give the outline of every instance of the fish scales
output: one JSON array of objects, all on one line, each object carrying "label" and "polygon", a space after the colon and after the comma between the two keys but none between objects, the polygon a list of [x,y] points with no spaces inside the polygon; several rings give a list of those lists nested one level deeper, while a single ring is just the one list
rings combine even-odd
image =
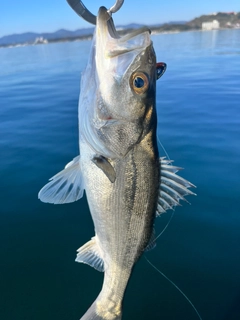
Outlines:
[{"label": "fish scales", "polygon": [[[99,173],[99,169],[93,164],[89,165],[89,159],[84,157],[81,162],[82,168],[86,175],[85,184],[87,192],[87,197],[91,213],[92,214],[96,232],[101,243],[105,243],[105,249],[110,255],[114,255],[119,259],[118,263],[122,265],[127,260],[121,261],[122,251],[126,250],[123,245],[127,241],[126,245],[132,247],[132,251],[138,249],[135,243],[133,246],[130,240],[134,241],[134,238],[139,238],[138,241],[143,241],[141,231],[141,225],[150,224],[148,227],[151,230],[157,202],[159,180],[158,173],[158,158],[155,157],[153,150],[147,150],[150,141],[143,141],[143,143],[138,145],[122,160],[113,161],[117,177],[114,185],[110,182],[103,172]],[[144,220],[148,217],[148,212],[153,213],[149,222]],[[141,252],[147,244],[143,242]],[[148,156],[151,151],[152,159]],[[137,230],[136,234],[133,233],[136,228]]]},{"label": "fish scales", "polygon": [[194,194],[187,189],[193,185],[175,174],[180,168],[171,166],[171,161],[159,157],[156,136],[157,122],[156,105],[156,81],[165,71],[166,67],[165,63],[156,63],[156,58],[148,28],[141,28],[121,37],[117,34],[114,24],[105,7],[101,7],[98,13],[95,33],[87,66],[82,76],[79,103],[79,139],[80,155],[67,164],[63,170],[51,178],[49,183],[40,190],[39,199],[44,202],[59,204],[72,202],[81,198],[85,190],[94,225],[95,236],[77,250],[76,261],[88,264],[99,271],[104,271],[104,279],[102,289],[92,305],[80,320],[120,320],[122,316],[122,301],[133,267],[144,251],[154,247],[154,233],[153,226],[155,217],[179,204],[180,199],[189,194]]},{"label": "fish scales", "polygon": [[[104,298],[99,298],[103,305],[108,305],[108,301],[111,297],[115,297],[116,306],[121,303],[126,286],[133,266],[146,247],[150,238],[152,231],[153,220],[155,215],[158,192],[159,179],[158,172],[158,158],[152,147],[151,134],[143,141],[131,150],[124,159],[115,161],[114,166],[117,176],[114,186],[103,173],[97,174],[98,169],[95,165],[89,166],[86,159],[86,168],[83,159],[82,167],[88,177],[86,188],[88,201],[93,219],[96,233],[100,243],[104,248],[104,264],[106,264],[105,271],[103,289],[105,285],[109,288],[109,293],[102,293]],[[90,190],[99,190],[99,193],[94,192]]]}]

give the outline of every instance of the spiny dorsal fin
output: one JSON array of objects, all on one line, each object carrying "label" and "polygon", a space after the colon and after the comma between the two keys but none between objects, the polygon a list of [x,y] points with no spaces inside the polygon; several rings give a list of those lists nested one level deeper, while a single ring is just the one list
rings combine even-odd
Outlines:
[{"label": "spiny dorsal fin", "polygon": [[79,160],[80,160],[80,156],[74,158],[74,159],[66,165],[64,170],[61,171],[50,179],[50,182],[45,185],[39,192],[38,197],[42,202],[57,204],[70,203],[79,200],[83,195],[84,188],[83,183]]},{"label": "spiny dorsal fin", "polygon": [[175,173],[183,168],[173,166],[170,164],[174,161],[165,159],[163,156],[160,160],[160,185],[158,202],[157,211],[157,216],[158,216],[165,212],[169,209],[173,209],[174,206],[180,205],[179,201],[181,200],[188,201],[183,197],[186,195],[196,195],[187,188],[196,187],[188,181],[181,177]]},{"label": "spiny dorsal fin", "polygon": [[96,240],[96,237],[93,237],[93,238],[77,250],[77,256],[75,260],[77,262],[88,264],[97,270],[101,272],[104,272],[104,262],[102,256],[101,250]]}]

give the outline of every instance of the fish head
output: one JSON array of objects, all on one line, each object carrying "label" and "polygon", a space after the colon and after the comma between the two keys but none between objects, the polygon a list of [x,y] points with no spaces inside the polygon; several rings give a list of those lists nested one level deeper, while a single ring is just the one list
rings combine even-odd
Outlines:
[{"label": "fish head", "polygon": [[153,102],[155,89],[156,77],[156,59],[155,54],[150,37],[150,30],[146,27],[132,32],[124,36],[120,37],[116,31],[113,21],[108,14],[106,8],[101,7],[98,12],[96,31],[96,68],[99,85],[98,93],[101,98],[98,113],[100,117],[113,120],[132,121],[138,120],[144,116],[148,104]]},{"label": "fish head", "polygon": [[156,81],[158,77],[156,65],[156,57],[150,35],[150,30],[146,27],[135,30],[121,37],[116,30],[113,21],[105,7],[101,7],[98,13],[96,26],[91,53],[88,65],[85,72],[85,76],[82,81],[82,88],[83,92],[80,98],[81,109],[79,113],[79,119],[80,135],[84,136],[95,152],[109,158],[120,158],[125,156],[144,136],[151,126],[156,126],[155,97],[156,93]]}]

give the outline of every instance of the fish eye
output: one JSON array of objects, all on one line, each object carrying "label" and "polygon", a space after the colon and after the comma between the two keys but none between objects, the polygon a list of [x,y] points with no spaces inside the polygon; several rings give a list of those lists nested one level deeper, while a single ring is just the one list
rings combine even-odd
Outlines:
[{"label": "fish eye", "polygon": [[145,73],[141,72],[134,72],[130,78],[130,85],[133,91],[137,94],[142,94],[146,92],[149,87],[149,81],[148,77]]}]

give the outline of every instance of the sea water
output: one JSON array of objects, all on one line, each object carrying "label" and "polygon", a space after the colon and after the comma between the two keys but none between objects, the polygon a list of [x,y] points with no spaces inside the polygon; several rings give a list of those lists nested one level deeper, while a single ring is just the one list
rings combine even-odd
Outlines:
[{"label": "sea water", "polygon": [[[82,41],[0,49],[0,175],[1,179],[0,232],[0,320],[75,320],[80,318],[88,308],[101,290],[103,275],[87,265],[75,263],[76,250],[94,235],[93,225],[85,197],[76,203],[64,205],[53,205],[41,203],[36,196],[44,184],[78,154],[78,131],[77,110],[81,73],[87,62],[91,41]],[[188,196],[191,205],[182,202],[182,207],[177,207],[169,226],[157,241],[157,247],[145,256],[185,293],[205,320],[221,320],[240,319],[240,113],[240,30],[220,30],[203,32],[187,32],[152,36],[158,61],[167,63],[168,69],[157,85],[158,137],[174,164],[184,168],[181,175],[196,185],[197,196]],[[174,319],[194,320],[198,318],[191,306],[175,287],[151,267],[143,257],[136,266],[126,292],[123,309],[123,320]],[[162,231],[172,216],[172,212],[168,212],[157,219],[155,224],[157,235]],[[166,155],[160,147],[161,156]]]}]

